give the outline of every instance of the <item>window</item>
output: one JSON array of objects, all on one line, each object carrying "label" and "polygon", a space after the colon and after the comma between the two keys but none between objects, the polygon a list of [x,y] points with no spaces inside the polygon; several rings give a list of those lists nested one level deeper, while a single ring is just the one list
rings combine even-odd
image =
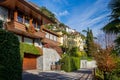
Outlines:
[{"label": "window", "polygon": [[25,19],[25,23],[29,24],[29,19],[26,15]]},{"label": "window", "polygon": [[40,24],[39,25],[38,23],[37,28],[40,29]]},{"label": "window", "polygon": [[55,35],[54,37],[54,41],[57,41],[57,37]]},{"label": "window", "polygon": [[37,21],[33,20],[33,25],[35,29],[36,27],[36,22]]},{"label": "window", "polygon": [[23,22],[23,16],[20,14],[18,14],[18,22],[24,23]]},{"label": "window", "polygon": [[24,42],[29,44],[33,44],[33,40],[29,38],[24,38]]},{"label": "window", "polygon": [[53,36],[54,35],[50,34],[50,39],[53,40]]},{"label": "window", "polygon": [[46,32],[46,38],[49,38],[49,33]]}]

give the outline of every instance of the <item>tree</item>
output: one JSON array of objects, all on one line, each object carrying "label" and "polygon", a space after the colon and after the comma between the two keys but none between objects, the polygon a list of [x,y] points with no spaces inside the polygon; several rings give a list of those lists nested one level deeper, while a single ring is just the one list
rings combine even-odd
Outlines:
[{"label": "tree", "polygon": [[113,33],[117,34],[120,33],[120,0],[111,0],[110,4],[109,5],[111,10],[110,21],[109,23],[102,28],[103,31],[107,33]]},{"label": "tree", "polygon": [[119,35],[120,31],[120,0],[111,0],[111,2],[109,4],[111,10],[110,21],[109,23],[102,28],[103,31],[108,34],[108,33],[112,34],[110,33],[118,35],[116,36],[117,38],[115,41],[116,45],[115,43],[115,48],[118,53],[120,52],[119,50],[120,48],[120,44],[119,46],[120,38],[119,40],[120,36],[119,38],[120,34]]},{"label": "tree", "polygon": [[88,27],[87,31],[85,30],[82,31],[87,33],[86,40],[86,52],[89,57],[90,57],[94,54],[96,49],[95,48],[94,43],[94,39],[93,35],[92,30],[91,31]]},{"label": "tree", "polygon": [[112,50],[110,49],[112,48],[107,48],[109,49],[102,49],[98,52],[95,54],[95,61],[96,59],[98,69],[102,71],[104,76],[104,80],[109,80],[107,78],[107,74],[111,72],[115,69],[116,65],[116,64],[113,57],[110,55]]}]

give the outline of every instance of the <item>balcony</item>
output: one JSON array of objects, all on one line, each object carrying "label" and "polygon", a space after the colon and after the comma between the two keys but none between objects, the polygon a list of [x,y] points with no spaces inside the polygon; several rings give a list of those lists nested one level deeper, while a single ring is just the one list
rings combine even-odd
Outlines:
[{"label": "balcony", "polygon": [[47,38],[43,38],[42,42],[45,43],[49,44],[51,46],[59,46],[61,44],[59,42],[51,40]]},{"label": "balcony", "polygon": [[[15,21],[10,21],[12,22],[8,22],[6,28],[7,30],[15,33],[21,35],[32,38],[44,38],[45,37],[45,33],[41,32],[42,31],[37,32],[35,31],[32,33],[28,32],[26,28],[25,24]],[[35,30],[34,27],[33,30]]]},{"label": "balcony", "polygon": [[47,38],[45,38],[42,40],[42,44],[43,43],[47,44],[47,46],[56,50],[59,54],[60,55],[62,55],[63,52],[61,48],[59,47],[60,43],[49,39]]}]

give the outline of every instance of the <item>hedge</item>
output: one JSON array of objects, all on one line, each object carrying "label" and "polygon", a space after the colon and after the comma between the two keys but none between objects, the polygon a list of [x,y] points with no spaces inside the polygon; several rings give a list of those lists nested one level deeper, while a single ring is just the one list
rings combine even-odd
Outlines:
[{"label": "hedge", "polygon": [[22,66],[20,54],[19,41],[18,39],[14,34],[0,29],[0,80],[22,80]]},{"label": "hedge", "polygon": [[23,58],[24,57],[24,53],[32,54],[35,55],[39,55],[43,53],[41,52],[40,51],[38,48],[31,44],[24,43],[20,43],[20,49],[21,57]]},{"label": "hedge", "polygon": [[66,71],[67,72],[74,71],[80,69],[80,58],[78,57],[72,57],[66,56],[59,62],[63,63],[62,66],[62,70]]}]

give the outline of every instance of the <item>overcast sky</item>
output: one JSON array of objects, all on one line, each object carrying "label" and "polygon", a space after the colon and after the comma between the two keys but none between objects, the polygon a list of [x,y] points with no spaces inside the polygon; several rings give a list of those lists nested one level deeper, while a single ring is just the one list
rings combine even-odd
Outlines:
[{"label": "overcast sky", "polygon": [[58,19],[58,20],[67,25],[73,29],[75,29],[80,32],[82,32],[82,30],[86,30],[87,28],[88,27],[93,30],[93,32],[95,36],[101,33],[100,29],[107,23],[108,23],[108,16],[110,15],[110,11],[108,7],[108,4],[110,0],[28,0],[38,5],[39,6],[44,6],[48,9],[55,14]]}]

